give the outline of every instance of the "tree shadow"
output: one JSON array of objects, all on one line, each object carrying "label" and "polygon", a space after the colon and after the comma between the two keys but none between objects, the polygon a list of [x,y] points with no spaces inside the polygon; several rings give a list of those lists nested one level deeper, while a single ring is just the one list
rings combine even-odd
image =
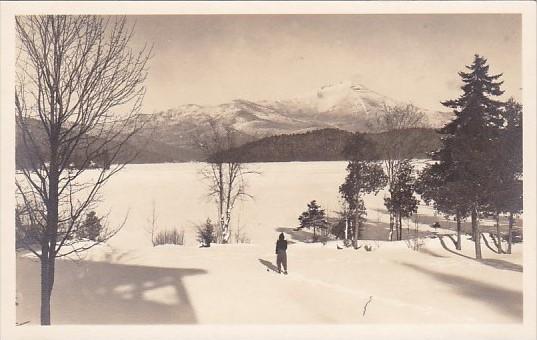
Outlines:
[{"label": "tree shadow", "polygon": [[275,272],[278,272],[278,267],[271,262],[263,259],[258,259],[261,264],[262,264],[268,269]]},{"label": "tree shadow", "polygon": [[[437,235],[442,247],[447,251],[455,255],[471,260],[475,260],[474,258],[470,257],[458,252],[451,249],[447,246],[444,240],[444,236],[446,236],[448,235],[441,234],[439,234]],[[452,242],[453,240],[452,238],[448,236],[451,239]]]},{"label": "tree shadow", "polygon": [[499,254],[499,252],[495,249],[492,248],[489,243],[485,235],[486,234],[481,234],[483,240],[486,247],[493,252],[497,254]]},{"label": "tree shadow", "polygon": [[483,259],[478,262],[480,262],[493,267],[504,270],[507,270],[519,272],[523,272],[523,266],[518,264],[499,259]]},{"label": "tree shadow", "polygon": [[472,299],[483,302],[498,310],[502,313],[506,313],[522,322],[523,310],[523,296],[522,292],[503,288],[486,283],[466,278],[461,276],[433,271],[414,264],[405,263],[400,264],[432,277],[454,288],[459,293]]},{"label": "tree shadow", "polygon": [[[435,215],[416,213],[411,218],[412,223],[415,223],[416,218],[419,224],[423,224],[431,226],[436,222],[440,223],[440,228],[455,231],[457,230],[457,222],[453,219],[446,219],[444,215],[441,214]],[[482,232],[495,232],[496,228],[493,220],[489,218],[481,218],[480,221],[484,220],[490,223],[480,225]],[[468,218],[461,221],[461,232],[465,234],[472,234],[472,228],[471,223]],[[522,220],[518,217],[515,221],[514,229],[522,229]],[[507,216],[500,216],[500,224],[505,227],[508,223]],[[388,214],[388,210],[376,208],[371,210],[383,214]]]},{"label": "tree shadow", "polygon": [[[360,240],[389,240],[389,232],[390,227],[389,223],[372,221],[367,220],[364,224],[364,228],[360,234]],[[402,231],[402,240],[406,240],[416,238],[425,238],[429,237],[433,235],[433,233],[428,231],[417,231],[411,227],[409,228],[403,226]],[[395,241],[395,229],[393,237]]]},{"label": "tree shadow", "polygon": [[499,259],[484,259],[478,260],[453,250],[448,247],[445,242],[443,237],[447,235],[438,234],[439,241],[444,249],[449,252],[455,255],[463,257],[467,259],[481,263],[499,269],[503,270],[507,270],[519,272],[523,272],[523,266],[514,263]]},{"label": "tree shadow", "polygon": [[[279,233],[283,232],[291,237],[291,240],[298,241],[296,242],[310,243],[312,242],[313,234],[310,232],[302,229],[296,230],[295,228],[287,227],[279,227],[275,229]],[[276,238],[275,241],[273,242],[276,242]]]},{"label": "tree shadow", "polygon": [[383,240],[381,241],[389,240],[389,230],[390,226],[389,223],[372,221],[369,220],[363,223],[363,228],[360,232],[360,240]]},{"label": "tree shadow", "polygon": [[422,253],[438,258],[446,258],[446,256],[440,255],[426,248],[421,248],[420,247],[419,252]]},{"label": "tree shadow", "polygon": [[454,237],[454,236],[450,234],[446,234],[445,236],[446,236],[452,241],[453,245],[454,246],[456,247],[457,246],[457,242]]},{"label": "tree shadow", "polygon": [[[192,324],[197,323],[196,315],[183,282],[184,277],[194,275],[207,274],[205,270],[190,268],[167,268],[86,261],[56,260],[56,277],[52,296],[51,309],[52,323],[57,324]],[[39,322],[40,290],[39,274],[40,264],[20,258],[17,263],[17,283],[28,281],[17,285],[17,292],[22,301],[17,308],[17,319],[30,316],[34,324]]]}]

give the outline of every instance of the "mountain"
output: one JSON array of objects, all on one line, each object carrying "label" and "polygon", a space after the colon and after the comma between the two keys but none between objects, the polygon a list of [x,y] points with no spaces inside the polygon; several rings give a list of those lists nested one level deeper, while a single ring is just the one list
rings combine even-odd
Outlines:
[{"label": "mountain", "polygon": [[[262,101],[256,102],[240,99],[227,103],[215,106],[202,106],[193,104],[183,105],[176,108],[154,114],[152,119],[154,128],[168,130],[173,127],[174,140],[178,140],[194,132],[195,128],[205,124],[210,120],[220,121],[247,135],[257,138],[280,134],[299,133],[312,130],[326,128],[336,128],[353,132],[369,132],[371,121],[384,104],[392,106],[404,104],[374,91],[363,85],[348,81],[324,86],[313,93],[293,99],[273,101]],[[426,125],[430,127],[440,127],[450,119],[451,114],[422,109],[425,114]]]},{"label": "mountain", "polygon": [[[243,162],[277,162],[300,161],[330,161],[345,160],[343,150],[353,136],[351,132],[333,128],[328,128],[297,134],[281,135],[266,137],[256,141],[244,144],[234,149],[228,150],[223,158],[239,160]],[[426,158],[428,153],[437,149],[441,145],[440,135],[432,128],[414,128],[404,131],[405,138],[401,150],[403,158]],[[365,138],[371,142],[372,148],[371,152],[372,158],[381,159],[386,158],[380,146],[395,139],[395,131],[365,134]]]},{"label": "mountain", "polygon": [[[240,99],[219,105],[207,106],[192,104],[182,105],[175,108],[152,114],[146,114],[144,119],[148,122],[141,131],[130,139],[126,148],[129,154],[138,153],[134,163],[179,162],[202,160],[206,158],[199,148],[200,143],[208,138],[211,122],[218,122],[235,130],[236,145],[247,144],[269,136],[294,135],[322,129],[336,129],[349,132],[372,132],[370,123],[380,109],[386,104],[391,106],[404,104],[370,89],[363,85],[347,81],[324,86],[313,92],[293,99],[270,101],[265,100],[256,102]],[[436,128],[441,126],[451,119],[451,114],[421,109],[425,113],[426,125]],[[324,139],[329,144],[334,142],[332,134],[326,131],[312,136]],[[337,157],[324,152],[321,159],[330,159]],[[306,145],[315,146],[317,142],[307,141]],[[278,159],[274,154],[266,159]],[[338,144],[333,146],[336,150],[342,146]],[[298,160],[301,156],[297,156],[289,159]],[[39,130],[39,123],[35,128]],[[425,136],[429,139],[435,137]]]},{"label": "mountain", "polygon": [[[221,123],[232,128],[237,132],[238,144],[245,144],[266,137],[288,134],[299,134],[320,129],[333,128],[351,132],[371,132],[371,121],[384,105],[404,105],[404,103],[397,101],[368,88],[362,84],[347,81],[324,86],[314,92],[292,99],[271,101],[265,100],[257,102],[241,99],[219,105],[207,106],[192,104],[182,105],[175,108],[153,114],[147,115],[148,124],[140,134],[134,137],[132,143],[144,147],[138,162],[150,162],[160,159],[164,161],[187,161],[204,159],[197,146],[207,135],[211,121]],[[451,119],[451,114],[420,109],[425,115],[425,126],[436,128],[441,126]],[[161,150],[166,150],[163,156]]]}]

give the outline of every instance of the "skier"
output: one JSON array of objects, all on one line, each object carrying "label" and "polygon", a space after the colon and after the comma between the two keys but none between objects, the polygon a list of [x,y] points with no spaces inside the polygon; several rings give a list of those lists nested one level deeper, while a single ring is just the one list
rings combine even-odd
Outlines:
[{"label": "skier", "polygon": [[278,273],[281,273],[281,267],[283,263],[284,272],[282,273],[287,274],[287,257],[286,252],[287,246],[287,242],[284,238],[284,234],[280,233],[278,241],[276,243],[277,265],[278,269]]}]

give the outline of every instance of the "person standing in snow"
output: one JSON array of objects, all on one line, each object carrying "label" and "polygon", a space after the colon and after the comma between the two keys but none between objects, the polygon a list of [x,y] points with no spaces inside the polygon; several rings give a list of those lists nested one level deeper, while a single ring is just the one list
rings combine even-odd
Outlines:
[{"label": "person standing in snow", "polygon": [[287,242],[284,237],[284,233],[280,233],[279,238],[276,243],[276,247],[277,261],[278,272],[281,273],[281,267],[283,263],[284,272],[282,273],[287,274],[287,257],[286,252],[287,246]]}]

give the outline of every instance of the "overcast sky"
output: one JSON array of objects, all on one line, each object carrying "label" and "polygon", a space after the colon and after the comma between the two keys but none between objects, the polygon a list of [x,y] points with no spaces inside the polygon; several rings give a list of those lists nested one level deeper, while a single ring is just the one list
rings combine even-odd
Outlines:
[{"label": "overcast sky", "polygon": [[421,107],[438,110],[443,109],[439,101],[458,96],[460,83],[458,72],[471,62],[476,52],[488,58],[493,73],[504,72],[504,88],[508,95],[521,99],[521,21],[519,15],[465,15],[205,15],[133,16],[128,19],[136,23],[134,41],[135,46],[148,42],[154,45],[154,56],[151,62],[144,108],[147,113],[170,108],[189,103],[204,104],[219,104],[238,98],[257,100],[287,99],[314,92],[323,85],[348,80],[353,80],[394,99],[411,102]]}]

